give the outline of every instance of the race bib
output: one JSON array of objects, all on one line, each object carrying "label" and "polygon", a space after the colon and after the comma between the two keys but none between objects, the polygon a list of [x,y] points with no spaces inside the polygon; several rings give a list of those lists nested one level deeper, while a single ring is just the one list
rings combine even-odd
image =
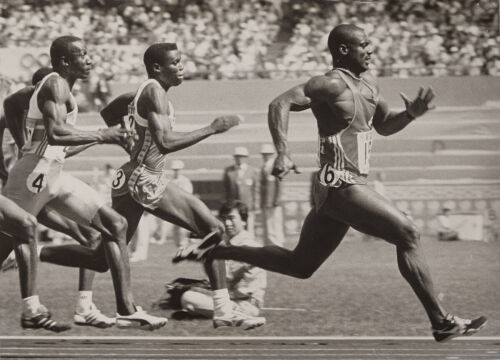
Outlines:
[{"label": "race bib", "polygon": [[125,129],[130,131],[131,130],[135,130],[135,118],[133,114],[130,114],[123,116],[122,120],[124,121],[122,123]]},{"label": "race bib", "polygon": [[362,132],[357,133],[358,158],[358,167],[361,174],[367,175],[369,171],[369,164],[371,149],[373,141],[373,130]]},{"label": "race bib", "polygon": [[47,185],[47,174],[45,173],[33,172],[27,177],[26,183],[27,187],[28,188],[30,192],[37,194],[41,192]]},{"label": "race bib", "polygon": [[342,183],[340,180],[340,173],[331,166],[330,164],[326,163],[320,170],[318,174],[319,178],[319,182],[324,186],[331,187],[339,187]]},{"label": "race bib", "polygon": [[115,173],[112,180],[111,185],[112,189],[116,190],[121,188],[125,183],[126,181],[126,177],[124,172],[122,169],[118,169]]}]

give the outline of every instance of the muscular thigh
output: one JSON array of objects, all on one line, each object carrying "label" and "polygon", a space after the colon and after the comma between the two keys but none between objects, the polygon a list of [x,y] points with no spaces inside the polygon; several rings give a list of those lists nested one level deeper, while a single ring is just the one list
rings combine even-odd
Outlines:
[{"label": "muscular thigh", "polygon": [[29,213],[37,216],[43,207],[53,198],[54,188],[58,180],[61,170],[60,164],[55,164],[46,159],[33,156],[25,156],[16,163],[9,175],[7,183],[3,190],[3,194]]},{"label": "muscular thigh", "polygon": [[215,227],[219,226],[220,223],[207,206],[199,199],[195,196],[181,189],[176,185],[170,182],[167,186],[160,201],[159,201],[155,210],[147,209],[147,211],[160,218],[185,228],[200,235],[203,235]]},{"label": "muscular thigh", "polygon": [[91,224],[99,209],[105,205],[105,199],[101,198],[98,192],[82,181],[67,173],[62,173],[59,178],[59,183],[56,190],[54,199],[47,204],[53,209],[81,225],[87,225]]},{"label": "muscular thigh", "polygon": [[398,239],[406,230],[411,222],[404,213],[399,210],[388,200],[377,193],[372,189],[366,185],[352,185],[347,187],[339,189],[331,189],[328,195],[328,199],[321,209],[322,213],[334,219],[350,225],[357,230],[373,236],[382,238],[392,242],[394,239]]}]

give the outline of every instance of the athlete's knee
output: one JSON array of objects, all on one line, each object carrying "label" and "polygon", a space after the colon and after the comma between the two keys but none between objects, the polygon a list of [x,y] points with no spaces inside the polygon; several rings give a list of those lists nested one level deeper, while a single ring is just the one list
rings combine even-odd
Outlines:
[{"label": "athlete's knee", "polygon": [[314,274],[318,267],[317,265],[302,261],[303,257],[299,257],[295,256],[294,252],[290,252],[290,263],[289,267],[292,271],[292,275],[297,278],[302,279],[308,279]]},{"label": "athlete's knee", "polygon": [[419,246],[420,234],[420,233],[417,227],[412,221],[408,220],[402,227],[402,229],[401,234],[402,232],[401,240],[399,244],[401,246],[411,249],[415,248]]},{"label": "athlete's knee", "polygon": [[20,222],[18,223],[19,229],[17,229],[18,234],[15,235],[20,235],[20,241],[27,243],[36,241],[37,221],[36,217],[30,214],[25,214],[22,218]]},{"label": "athlete's knee", "polygon": [[117,239],[122,240],[120,239],[125,239],[127,231],[128,225],[127,220],[122,216],[117,214],[113,220],[112,219],[111,224],[109,230],[114,238]]},{"label": "athlete's knee", "polygon": [[315,273],[316,269],[316,268],[309,266],[300,265],[295,267],[293,276],[300,279],[309,279]]},{"label": "athlete's knee", "polygon": [[97,259],[97,262],[96,260],[93,267],[92,265],[92,270],[101,273],[107,272],[109,269],[109,265],[106,260],[107,259]]}]

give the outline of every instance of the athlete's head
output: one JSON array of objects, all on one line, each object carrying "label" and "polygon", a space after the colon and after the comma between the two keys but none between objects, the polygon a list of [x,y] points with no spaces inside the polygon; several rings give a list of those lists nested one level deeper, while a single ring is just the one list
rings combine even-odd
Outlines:
[{"label": "athlete's head", "polygon": [[223,204],[219,211],[219,217],[224,224],[226,233],[230,239],[231,238],[238,234],[240,231],[246,228],[246,224],[248,217],[248,208],[243,202],[239,201],[233,201]]},{"label": "athlete's head", "polygon": [[356,73],[360,73],[365,71],[369,68],[369,63],[372,52],[372,48],[368,39],[363,29],[351,24],[342,24],[335,27],[330,33],[328,39],[328,47],[333,59],[334,66],[339,67],[344,67]]},{"label": "athlete's head", "polygon": [[74,36],[61,36],[53,41],[50,48],[50,56],[53,69],[64,77],[68,76],[77,79],[84,79],[88,78],[92,66],[92,62],[82,39]]},{"label": "athlete's head", "polygon": [[47,75],[53,72],[53,69],[50,67],[43,67],[39,69],[32,75],[32,85],[35,85],[40,81]]},{"label": "athlete's head", "polygon": [[182,83],[184,75],[184,68],[181,62],[181,55],[175,43],[157,43],[148,47],[144,55],[144,62],[149,78],[153,78],[157,80],[165,87],[176,86]]}]

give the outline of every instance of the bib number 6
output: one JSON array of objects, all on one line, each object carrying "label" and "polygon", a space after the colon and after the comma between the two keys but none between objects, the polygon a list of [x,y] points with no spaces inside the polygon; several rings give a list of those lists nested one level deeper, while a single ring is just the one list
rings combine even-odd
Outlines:
[{"label": "bib number 6", "polygon": [[27,177],[27,181],[26,184],[28,189],[32,192],[36,194],[40,193],[47,185],[47,178],[46,174],[42,173],[32,173]]},{"label": "bib number 6", "polygon": [[330,164],[325,164],[320,171],[319,176],[319,180],[322,185],[330,187],[336,187],[340,186],[339,175],[333,168]]}]

